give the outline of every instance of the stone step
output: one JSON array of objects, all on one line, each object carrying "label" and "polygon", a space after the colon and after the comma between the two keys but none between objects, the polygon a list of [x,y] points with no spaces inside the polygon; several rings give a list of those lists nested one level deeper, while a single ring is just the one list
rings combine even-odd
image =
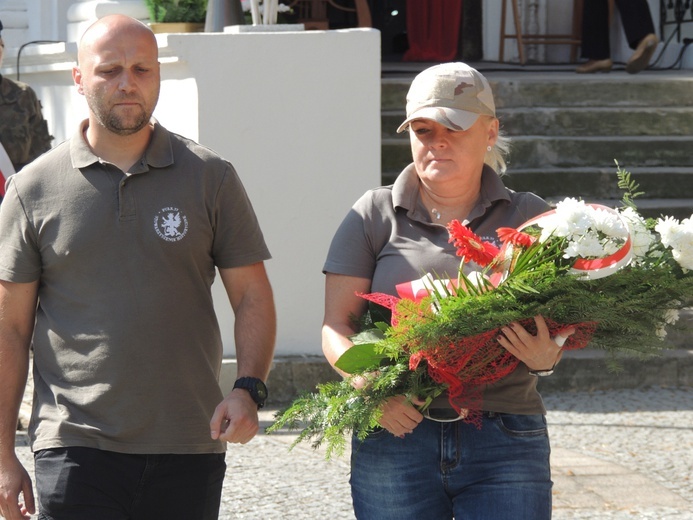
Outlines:
[{"label": "stone step", "polygon": [[[616,174],[616,164],[611,168],[570,168],[566,169],[546,168],[509,169],[503,180],[506,186],[517,191],[531,191],[543,197],[559,197],[572,196],[587,200],[596,198],[611,199],[621,199],[624,193],[618,186],[618,178]],[[667,167],[647,168],[641,167],[631,168],[621,165],[631,173],[631,179],[639,184],[639,191],[645,192],[643,196],[637,200],[652,198],[693,198],[693,167]]]},{"label": "stone step", "polygon": [[[682,199],[675,206],[690,206],[688,199],[693,198],[690,153],[693,143],[693,80],[686,71],[669,71],[665,74],[640,75],[636,78],[617,74],[578,77],[573,72],[539,73],[504,71],[485,71],[494,91],[498,113],[503,129],[512,139],[512,149],[508,160],[510,176],[508,182],[518,189],[535,192],[548,198],[568,195],[589,198],[621,199],[614,178],[606,175],[615,172],[614,159],[629,171],[657,172],[658,175],[643,174],[641,184],[649,199]],[[382,80],[382,183],[389,184],[412,159],[407,136],[394,133],[404,117],[405,97],[414,74],[403,74],[399,76],[385,76]]]},{"label": "stone step", "polygon": [[501,128],[510,136],[614,136],[693,136],[693,107],[634,107],[627,109],[616,107],[530,107],[498,109]]},{"label": "stone step", "polygon": [[653,106],[662,107],[670,107],[693,106],[693,79],[688,71],[673,71],[670,75],[642,75],[635,79],[631,76],[623,75],[581,77],[572,73],[552,75],[513,75],[492,73],[487,76],[493,90],[497,108],[516,107],[624,107],[628,108]]},{"label": "stone step", "polygon": [[[531,191],[544,196],[569,195],[579,197],[621,198],[622,192],[618,187],[617,168],[614,162],[610,167],[556,168],[509,168],[503,178],[504,183],[516,191]],[[623,168],[630,172],[633,180],[639,184],[639,191],[645,192],[644,197],[666,198],[672,194],[680,196],[693,197],[693,166],[681,167],[631,167],[621,164]],[[400,171],[387,172],[385,177],[389,185]]]},{"label": "stone step", "polygon": [[652,167],[687,167],[691,165],[691,150],[693,150],[693,136],[627,136],[616,135],[610,136],[584,137],[514,136],[508,163],[511,168],[533,168],[550,166],[557,167],[580,167],[611,166],[615,159],[626,168],[647,166]]},{"label": "stone step", "polygon": [[645,388],[654,386],[675,387],[693,387],[693,350],[674,350],[664,351],[661,356],[647,359],[628,358],[620,361],[620,371],[614,372],[609,369],[606,357],[603,352],[587,349],[565,353],[555,373],[550,376],[542,378],[538,383],[539,392],[548,393],[558,391],[606,391],[611,390]]},{"label": "stone step", "polygon": [[[548,136],[629,136],[693,136],[693,107],[637,107],[627,110],[615,107],[531,107],[498,109],[498,114],[502,130],[511,137]],[[408,142],[408,133],[397,134],[396,130],[406,116],[404,110],[387,110],[382,112],[382,120],[381,125],[383,138],[398,138]]]},{"label": "stone step", "polygon": [[[619,363],[622,371],[615,373],[608,368],[607,357],[604,351],[588,347],[582,350],[565,352],[558,369],[552,376],[540,379],[540,390],[545,392],[552,391],[583,391],[643,388],[649,386],[693,386],[693,309],[683,309],[676,325],[668,327],[661,355],[642,359],[635,357],[621,357]],[[313,391],[316,385],[324,382],[338,380],[338,376],[323,356],[292,356],[275,358],[268,382],[272,403],[280,404],[289,402],[302,393]]]},{"label": "stone step", "polygon": [[[638,167],[687,167],[691,165],[691,150],[693,150],[693,136],[616,136],[591,137],[519,136],[513,138],[508,164],[510,169],[553,168],[610,167],[616,160],[627,169]],[[382,138],[382,172],[398,172],[411,161],[411,153],[408,141],[404,139]]]},{"label": "stone step", "polygon": [[[512,170],[502,178],[505,185],[516,191],[527,191],[539,195],[553,205],[566,197],[574,197],[588,202],[601,204],[611,207],[619,207],[624,193],[618,186],[615,166],[610,170],[599,168],[563,169],[536,169]],[[693,213],[693,167],[687,168],[639,168],[632,171],[632,179],[639,183],[641,191],[646,192],[635,200],[639,210],[645,217],[655,218],[666,215],[680,219],[689,218]],[[398,173],[383,174],[383,184],[391,184]]]},{"label": "stone step", "polygon": [[[661,355],[645,359],[630,357],[620,359],[620,372],[610,370],[605,352],[589,348],[566,352],[553,375],[540,379],[539,388],[541,392],[562,391],[588,391],[645,388],[651,386],[678,387],[693,386],[693,350],[681,348],[662,351]],[[291,357],[275,359],[267,384],[270,389],[270,397],[268,401],[271,405],[280,405],[288,403],[300,395],[314,390],[317,384],[338,380],[339,376],[322,357]]]},{"label": "stone step", "polygon": [[[558,73],[554,74],[501,72],[495,71],[483,72],[491,85],[498,110],[513,107],[627,107],[693,107],[693,79],[688,71],[667,71],[667,75],[640,75],[636,78],[616,74],[600,76],[577,76],[573,73]],[[405,106],[407,92],[414,74],[395,77],[386,77],[382,78],[381,105],[383,110],[402,110]]]}]

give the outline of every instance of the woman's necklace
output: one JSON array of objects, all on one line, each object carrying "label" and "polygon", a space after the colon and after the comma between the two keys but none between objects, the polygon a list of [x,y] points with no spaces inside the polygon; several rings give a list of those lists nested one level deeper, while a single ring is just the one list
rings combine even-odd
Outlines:
[{"label": "woman's necklace", "polygon": [[[436,204],[431,197],[423,186],[420,189],[422,200],[424,207],[428,208],[428,201],[432,205]],[[431,207],[430,211],[435,221],[440,221],[442,218],[442,212],[436,207]]]},{"label": "woman's necklace", "polygon": [[420,186],[421,200],[425,208],[430,208],[430,212],[432,216],[432,221],[439,223],[447,223],[448,221],[456,218],[461,221],[468,213],[469,209],[465,209],[463,205],[456,207],[440,207],[429,193],[424,186]]}]

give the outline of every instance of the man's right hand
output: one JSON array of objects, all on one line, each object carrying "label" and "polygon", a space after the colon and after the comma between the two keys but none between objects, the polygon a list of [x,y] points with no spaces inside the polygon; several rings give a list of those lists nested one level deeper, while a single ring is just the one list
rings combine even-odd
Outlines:
[{"label": "man's right hand", "polygon": [[[0,515],[7,520],[26,520],[30,519],[30,515],[35,513],[35,504],[31,478],[26,470],[21,464],[14,453],[12,455],[0,460]],[[20,502],[20,492],[23,496],[24,503]]]}]

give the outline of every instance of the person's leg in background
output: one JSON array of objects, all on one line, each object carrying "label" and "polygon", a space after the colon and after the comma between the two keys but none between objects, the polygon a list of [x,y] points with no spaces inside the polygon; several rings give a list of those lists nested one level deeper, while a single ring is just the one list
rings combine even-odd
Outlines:
[{"label": "person's leg in background", "polygon": [[577,73],[609,72],[613,65],[611,57],[609,33],[610,23],[610,0],[583,0],[581,56],[589,61],[575,68]]},{"label": "person's leg in background", "polygon": [[626,63],[626,72],[633,74],[637,73],[647,68],[659,42],[656,35],[653,21],[647,0],[616,0],[616,4],[619,10],[626,38],[631,49],[636,50]]}]

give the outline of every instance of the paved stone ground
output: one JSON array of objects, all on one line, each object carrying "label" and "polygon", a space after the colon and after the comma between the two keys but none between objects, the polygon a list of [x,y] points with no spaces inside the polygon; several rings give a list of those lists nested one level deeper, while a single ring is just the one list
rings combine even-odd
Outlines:
[{"label": "paved stone ground", "polygon": [[[587,393],[555,393],[545,396],[553,448],[554,520],[594,519],[621,520],[693,520],[693,388],[654,388],[646,390],[624,390]],[[295,437],[287,432],[271,435],[260,435],[246,446],[230,446],[227,456],[228,467],[220,516],[221,520],[252,519],[342,520],[354,518],[351,508],[348,483],[349,464],[346,457],[326,461],[322,453],[302,444],[288,452],[288,446]],[[22,435],[18,439],[20,456],[31,469],[31,456]],[[272,410],[262,413],[263,425],[271,422]]]},{"label": "paved stone ground", "polygon": [[587,393],[562,393],[545,396],[553,450],[569,450],[567,454],[558,454],[553,464],[555,486],[554,495],[556,505],[554,519],[626,519],[693,520],[693,388],[672,389],[658,388],[647,390],[624,390]]}]

